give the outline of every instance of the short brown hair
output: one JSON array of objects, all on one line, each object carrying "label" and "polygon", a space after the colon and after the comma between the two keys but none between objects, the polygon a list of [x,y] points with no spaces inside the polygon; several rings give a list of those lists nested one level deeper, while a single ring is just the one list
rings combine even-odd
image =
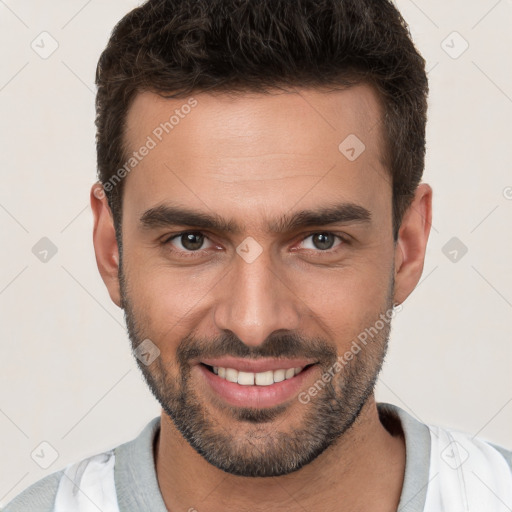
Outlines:
[{"label": "short brown hair", "polygon": [[[428,84],[424,60],[414,46],[406,23],[390,0],[149,0],[118,21],[99,60],[96,72],[97,95],[96,110],[98,179],[105,185],[127,160],[124,133],[128,109],[139,92],[150,91],[172,98],[184,97],[194,92],[261,92],[278,87],[344,87],[367,82],[376,88],[382,103],[385,149],[383,160],[388,163],[393,193],[393,233],[395,242],[403,215],[413,198],[424,169]],[[121,223],[123,180],[106,192],[117,230]]]}]

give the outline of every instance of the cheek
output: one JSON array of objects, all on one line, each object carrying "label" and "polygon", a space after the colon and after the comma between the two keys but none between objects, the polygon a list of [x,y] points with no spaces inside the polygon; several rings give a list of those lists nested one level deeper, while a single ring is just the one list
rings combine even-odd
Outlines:
[{"label": "cheek", "polygon": [[305,286],[301,287],[300,295],[309,308],[309,313],[317,317],[316,323],[329,329],[328,335],[339,344],[338,351],[343,351],[362,332],[367,328],[375,324],[380,314],[386,312],[388,305],[388,296],[391,274],[376,265],[360,265],[362,266],[335,270],[329,273],[324,272],[316,274],[312,273]]},{"label": "cheek", "polygon": [[145,331],[149,337],[153,336],[158,343],[168,345],[190,333],[198,323],[198,316],[206,314],[204,310],[205,306],[209,301],[209,292],[214,288],[220,277],[217,272],[209,272],[195,273],[190,270],[172,268],[164,263],[153,261],[140,251],[133,251],[123,264],[127,287],[127,292],[135,313],[143,323]]}]

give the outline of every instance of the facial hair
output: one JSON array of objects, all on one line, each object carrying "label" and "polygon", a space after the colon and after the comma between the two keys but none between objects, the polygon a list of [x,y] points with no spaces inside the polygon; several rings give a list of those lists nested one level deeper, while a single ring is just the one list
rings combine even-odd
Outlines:
[{"label": "facial hair", "polygon": [[[224,335],[214,339],[201,339],[188,334],[178,344],[175,361],[164,362],[160,356],[149,366],[135,359],[152,393],[183,437],[202,457],[217,468],[230,474],[249,477],[269,477],[289,474],[305,466],[342,438],[355,422],[367,401],[372,396],[387,351],[391,322],[380,322],[384,325],[372,339],[326,383],[321,380],[321,375],[333,371],[338,355],[334,345],[320,338],[309,339],[297,333],[274,333],[257,347],[247,346],[230,331]],[[191,359],[221,357],[227,355],[242,358],[255,359],[265,357],[280,358],[304,358],[316,360],[321,370],[318,381],[323,386],[307,404],[284,403],[270,408],[231,407],[226,404],[220,407],[240,425],[240,429],[227,428],[216,416],[209,413],[191,378]],[[133,352],[145,339],[150,338],[157,346],[165,341],[151,338],[142,311],[138,310],[128,292],[129,288],[120,263],[120,286],[122,305]],[[299,407],[300,415],[294,414],[294,419],[301,418],[300,425],[292,430],[279,428],[287,417],[290,407]],[[386,302],[381,313],[388,313],[393,307],[394,277],[392,273]]]}]

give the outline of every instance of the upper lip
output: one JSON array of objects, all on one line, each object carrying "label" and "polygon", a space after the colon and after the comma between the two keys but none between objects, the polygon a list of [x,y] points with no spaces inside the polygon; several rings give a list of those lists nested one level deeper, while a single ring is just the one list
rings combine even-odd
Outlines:
[{"label": "upper lip", "polygon": [[226,356],[221,358],[203,359],[197,362],[216,367],[230,368],[246,372],[258,373],[272,370],[296,368],[299,367],[303,368],[308,365],[316,363],[316,361],[307,359],[259,359],[255,360],[234,358]]}]

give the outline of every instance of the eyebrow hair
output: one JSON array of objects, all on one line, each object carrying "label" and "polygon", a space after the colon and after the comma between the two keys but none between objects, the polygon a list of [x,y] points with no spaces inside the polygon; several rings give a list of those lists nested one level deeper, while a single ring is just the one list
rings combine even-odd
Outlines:
[{"label": "eyebrow hair", "polygon": [[[332,206],[322,207],[311,210],[303,210],[289,214],[285,214],[277,220],[272,221],[267,224],[268,231],[274,233],[283,233],[310,226],[320,226],[337,223],[371,223],[371,211],[357,204],[348,202]],[[178,206],[163,204],[150,209],[144,212],[140,219],[143,229],[149,229],[182,225],[202,229],[209,229],[224,233],[239,234],[243,232],[243,227],[235,221],[223,219],[219,215],[192,210]]]}]

